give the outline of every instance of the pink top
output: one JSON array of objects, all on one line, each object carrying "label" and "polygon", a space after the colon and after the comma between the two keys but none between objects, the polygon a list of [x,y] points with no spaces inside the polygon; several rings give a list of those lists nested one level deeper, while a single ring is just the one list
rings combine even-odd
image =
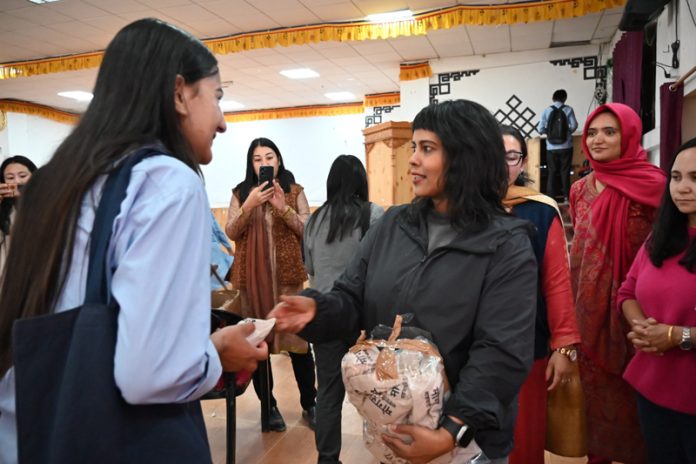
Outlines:
[{"label": "pink top", "polygon": [[[620,311],[623,301],[631,299],[637,300],[646,316],[666,324],[692,327],[696,326],[696,274],[691,273],[678,263],[683,254],[665,260],[661,268],[656,268],[650,260],[644,245],[638,253],[617,296],[617,305]],[[676,347],[659,356],[638,351],[629,363],[623,377],[629,383],[643,396],[657,405],[688,414],[696,414],[696,404],[693,393],[696,382],[696,350],[683,351]],[[696,237],[696,228],[689,227],[690,238]]]}]

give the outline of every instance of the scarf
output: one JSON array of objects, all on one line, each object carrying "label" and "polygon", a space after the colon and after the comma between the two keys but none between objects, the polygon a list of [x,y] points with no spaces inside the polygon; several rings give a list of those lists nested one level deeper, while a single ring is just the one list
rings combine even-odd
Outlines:
[{"label": "scarf", "polygon": [[264,320],[274,306],[274,301],[272,275],[270,261],[270,252],[266,230],[264,206],[254,208],[249,214],[254,214],[248,227],[248,242],[246,265],[246,289],[253,316]]},{"label": "scarf", "polygon": [[[597,107],[587,119],[583,132],[582,144],[584,152],[594,171],[594,175],[606,187],[595,200],[591,207],[591,222],[599,241],[604,244],[613,264],[612,274],[614,280],[620,282],[624,279],[633,259],[628,238],[628,211],[631,202],[658,208],[665,187],[666,177],[663,171],[647,161],[647,154],[641,145],[642,125],[639,116],[628,106],[618,103],[610,103]],[[618,118],[621,132],[621,158],[606,162],[597,162],[591,156],[586,142],[589,125],[597,115],[607,111],[612,113]]]},{"label": "scarf", "polygon": [[561,215],[557,203],[551,198],[531,188],[525,186],[509,185],[505,198],[503,199],[503,203],[506,208],[511,208],[515,206],[526,202],[527,201],[536,201],[545,204],[554,208],[560,219]]}]

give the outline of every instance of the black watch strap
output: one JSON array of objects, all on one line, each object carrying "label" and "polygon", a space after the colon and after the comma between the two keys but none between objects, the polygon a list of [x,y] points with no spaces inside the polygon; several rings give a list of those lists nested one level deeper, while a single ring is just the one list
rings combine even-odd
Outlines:
[{"label": "black watch strap", "polygon": [[464,424],[460,424],[450,419],[447,415],[443,415],[439,421],[438,428],[443,428],[449,432],[453,437],[457,447],[467,447],[474,437],[475,432],[473,428]]}]

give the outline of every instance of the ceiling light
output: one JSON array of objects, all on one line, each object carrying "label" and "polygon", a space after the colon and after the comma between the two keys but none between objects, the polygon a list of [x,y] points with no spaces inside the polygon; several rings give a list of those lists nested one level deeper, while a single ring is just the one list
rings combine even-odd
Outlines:
[{"label": "ceiling light", "polygon": [[66,91],[64,92],[58,92],[58,95],[62,97],[69,98],[82,102],[86,102],[91,101],[93,97],[92,93],[81,91]]},{"label": "ceiling light", "polygon": [[356,99],[355,95],[349,92],[345,91],[342,91],[338,92],[330,92],[325,94],[326,97],[332,100],[341,101],[345,101],[354,100]]},{"label": "ceiling light", "polygon": [[311,69],[307,68],[299,68],[295,69],[292,69],[280,71],[280,74],[288,78],[293,79],[303,79],[319,77],[319,73],[316,72]]},{"label": "ceiling light", "polygon": [[220,108],[221,108],[223,112],[231,111],[240,109],[245,107],[245,105],[241,103],[231,100],[224,100],[220,102]]},{"label": "ceiling light", "polygon": [[41,4],[57,2],[59,0],[27,0],[30,2],[36,4]]},{"label": "ceiling light", "polygon": [[411,10],[400,10],[392,12],[368,15],[366,19],[371,22],[391,22],[409,20],[413,19],[413,14]]}]

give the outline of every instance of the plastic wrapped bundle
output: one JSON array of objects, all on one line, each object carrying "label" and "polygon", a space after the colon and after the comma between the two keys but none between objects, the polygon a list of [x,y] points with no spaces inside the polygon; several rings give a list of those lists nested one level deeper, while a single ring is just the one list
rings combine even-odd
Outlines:
[{"label": "plastic wrapped bundle", "polygon": [[[434,344],[424,337],[410,338],[398,338],[401,331],[401,316],[397,316],[394,327],[388,339],[366,339],[364,334],[342,359],[342,375],[348,397],[363,419],[363,437],[367,448],[381,463],[404,464],[409,462],[396,456],[380,437],[384,434],[391,434],[388,425],[405,424],[414,424],[432,429],[436,429],[449,390],[441,356]],[[454,452],[440,457],[430,462],[437,464],[452,463],[467,463],[481,453],[474,441],[466,448],[456,448]],[[408,441],[410,436],[400,436],[401,440]]]}]

